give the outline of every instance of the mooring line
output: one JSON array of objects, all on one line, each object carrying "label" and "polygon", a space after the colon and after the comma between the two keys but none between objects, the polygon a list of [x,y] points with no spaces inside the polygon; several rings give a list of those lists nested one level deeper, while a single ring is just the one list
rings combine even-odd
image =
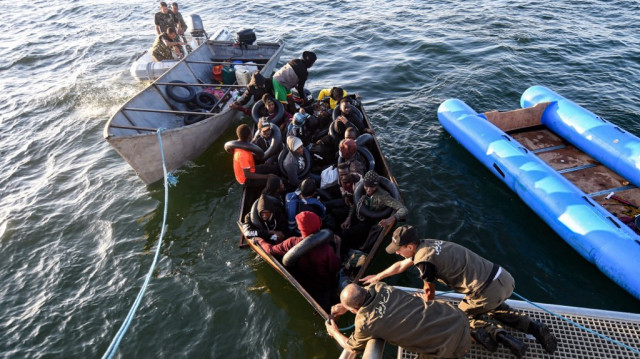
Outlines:
[{"label": "mooring line", "polygon": [[534,306],[575,326],[578,328],[588,332],[608,341],[617,345],[625,348],[637,354],[640,354],[640,350],[639,350],[621,342],[611,338],[605,335],[588,328],[550,310],[527,299],[515,292],[512,293],[512,294],[530,304]]},{"label": "mooring line", "polygon": [[145,293],[158,259],[162,242],[165,232],[168,207],[168,193],[169,177],[167,174],[164,151],[163,147],[161,133],[165,130],[160,128],[157,132],[162,161],[162,165],[164,177],[164,188],[165,194],[163,218],[161,231],[156,248],[154,258],[143,285],[127,315],[122,325],[116,334],[103,356],[102,359],[111,359],[115,355],[120,343],[133,319],[141,301]]}]

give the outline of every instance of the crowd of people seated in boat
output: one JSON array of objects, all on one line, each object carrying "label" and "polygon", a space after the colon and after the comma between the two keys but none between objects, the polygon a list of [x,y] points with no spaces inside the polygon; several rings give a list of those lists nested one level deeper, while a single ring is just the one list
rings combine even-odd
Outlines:
[{"label": "crowd of people seated in boat", "polygon": [[[229,142],[224,146],[233,156],[233,166],[237,181],[247,188],[262,192],[243,219],[244,235],[280,260],[304,238],[310,237],[306,245],[296,250],[300,253],[287,263],[291,272],[320,305],[327,309],[338,301],[339,278],[350,274],[339,270],[345,265],[354,271],[385,228],[406,217],[408,211],[400,200],[398,190],[392,182],[376,173],[375,159],[372,154],[375,132],[367,126],[359,107],[359,98],[338,87],[321,90],[316,100],[297,77],[300,61],[308,69],[315,60],[315,54],[305,51],[301,60],[293,61],[293,66],[286,65],[271,78],[266,78],[256,71],[242,96],[229,106],[253,117],[255,132],[248,124],[242,124],[236,128],[237,140]],[[287,91],[285,100],[277,99],[273,89],[284,87]],[[285,77],[289,83],[284,85],[273,79]],[[288,76],[277,76],[282,71],[292,71]],[[245,107],[253,98],[255,102],[252,108]],[[330,231],[328,236],[321,229]]]}]

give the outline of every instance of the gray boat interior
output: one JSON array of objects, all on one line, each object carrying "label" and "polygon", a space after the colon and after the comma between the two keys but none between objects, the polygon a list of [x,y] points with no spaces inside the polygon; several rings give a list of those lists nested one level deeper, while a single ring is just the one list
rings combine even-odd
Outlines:
[{"label": "gray boat interior", "polygon": [[[259,43],[255,45],[237,46],[232,42],[208,41],[186,57],[154,82],[131,99],[110,119],[108,137],[117,137],[146,135],[158,128],[173,129],[185,126],[184,121],[189,112],[193,111],[184,103],[173,100],[167,94],[167,85],[161,84],[176,81],[197,84],[212,84],[217,83],[212,76],[212,62],[228,62],[238,60],[251,61],[259,65],[263,65],[269,62],[273,55],[277,53],[283,45],[279,43]],[[224,85],[219,88],[227,93],[233,88]],[[164,113],[160,111],[180,111],[188,113]],[[175,87],[174,92],[187,91],[186,89]],[[196,92],[201,91],[202,87],[195,87]]]}]

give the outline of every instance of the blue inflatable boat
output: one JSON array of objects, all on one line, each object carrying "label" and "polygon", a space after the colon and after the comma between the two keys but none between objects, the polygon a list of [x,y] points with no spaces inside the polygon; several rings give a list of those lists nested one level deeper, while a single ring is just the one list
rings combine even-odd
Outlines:
[{"label": "blue inflatable boat", "polygon": [[510,188],[570,245],[611,279],[640,300],[640,237],[636,232],[634,218],[640,211],[640,139],[548,89],[541,86],[533,86],[523,93],[521,100],[522,109],[505,112],[492,111],[480,115],[459,99],[451,99],[442,103],[438,110],[438,118],[444,128],[459,142]]}]

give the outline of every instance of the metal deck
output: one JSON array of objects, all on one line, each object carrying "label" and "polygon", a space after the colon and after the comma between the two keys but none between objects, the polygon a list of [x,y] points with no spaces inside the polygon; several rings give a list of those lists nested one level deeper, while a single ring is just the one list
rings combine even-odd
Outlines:
[{"label": "metal deck", "polygon": [[[526,335],[506,327],[509,333],[529,344],[529,348],[524,358],[640,358],[640,356],[630,350],[583,330],[524,301],[508,300],[509,305],[525,312],[533,319],[546,323],[558,340],[558,350],[552,355],[547,354],[531,335]],[[594,331],[632,347],[640,350],[640,314],[618,312],[544,304],[538,304],[543,307]],[[500,349],[493,354],[474,342],[465,358],[515,358],[509,350],[500,345]],[[444,299],[456,305],[464,295],[458,294],[439,294],[435,299]],[[398,358],[416,358],[416,355],[398,348]],[[417,291],[413,288],[401,288],[408,291]]]}]

